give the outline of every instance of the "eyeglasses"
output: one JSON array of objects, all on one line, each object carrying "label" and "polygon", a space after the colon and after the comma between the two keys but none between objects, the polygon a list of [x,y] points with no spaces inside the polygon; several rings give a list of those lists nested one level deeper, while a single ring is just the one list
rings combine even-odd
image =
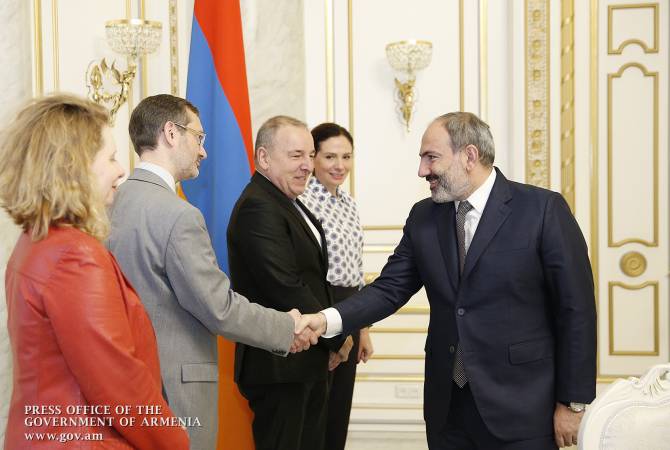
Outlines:
[{"label": "eyeglasses", "polygon": [[196,130],[184,125],[179,123],[173,122],[174,124],[175,125],[191,133],[197,137],[200,146],[203,146],[206,138],[206,133]]}]

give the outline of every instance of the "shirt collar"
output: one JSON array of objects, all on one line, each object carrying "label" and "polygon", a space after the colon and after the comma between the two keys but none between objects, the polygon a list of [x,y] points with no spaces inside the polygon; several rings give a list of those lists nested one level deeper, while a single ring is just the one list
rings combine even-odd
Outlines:
[{"label": "shirt collar", "polygon": [[174,192],[176,193],[175,181],[173,176],[164,168],[156,164],[144,161],[142,161],[137,167],[137,168],[149,171],[160,177],[170,188]]},{"label": "shirt collar", "polygon": [[[311,175],[313,176],[309,177],[308,186],[312,187],[314,189],[320,189],[323,193],[329,195],[327,196],[332,196],[332,195],[328,189],[324,184],[320,182],[316,175]],[[340,187],[338,186],[335,190],[335,197],[339,197],[340,195]]]},{"label": "shirt collar", "polygon": [[[322,193],[326,194],[329,196],[333,196],[327,188],[321,183],[315,175],[312,175],[308,182],[308,186],[314,190],[318,190],[320,189]],[[342,193],[340,186],[336,186],[336,194],[333,197],[340,198]]]},{"label": "shirt collar", "polygon": [[[483,184],[478,188],[466,199],[478,213],[482,214],[483,212],[491,192],[496,178],[496,170],[492,168],[491,172]],[[457,210],[461,201],[456,201],[454,203]]]}]

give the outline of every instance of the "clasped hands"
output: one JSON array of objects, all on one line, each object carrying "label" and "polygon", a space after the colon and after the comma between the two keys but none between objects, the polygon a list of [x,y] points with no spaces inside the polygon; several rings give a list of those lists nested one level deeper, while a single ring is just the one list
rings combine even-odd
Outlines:
[{"label": "clasped hands", "polygon": [[290,349],[291,354],[306,350],[312,345],[316,345],[320,336],[326,331],[326,317],[321,313],[303,315],[296,309],[292,309],[288,313],[294,320],[295,324],[294,335],[294,339]]},{"label": "clasped hands", "polygon": [[[293,309],[288,313],[295,320],[294,340],[290,350],[292,354],[309,349],[310,345],[314,345],[318,342],[318,338],[326,331],[326,317],[323,313],[301,315],[297,309]],[[347,361],[350,352],[353,346],[353,340],[351,336],[348,336],[340,348],[337,352],[330,352],[328,368],[331,372],[341,363]]]}]

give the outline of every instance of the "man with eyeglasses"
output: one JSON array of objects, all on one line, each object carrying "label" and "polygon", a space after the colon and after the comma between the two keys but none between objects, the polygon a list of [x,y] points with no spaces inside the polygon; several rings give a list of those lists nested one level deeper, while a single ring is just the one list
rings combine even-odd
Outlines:
[{"label": "man with eyeglasses", "polygon": [[141,162],[128,179],[120,187],[111,211],[111,233],[107,244],[139,295],[153,323],[158,343],[162,378],[169,403],[175,414],[194,426],[188,428],[192,450],[209,450],[216,447],[218,390],[217,335],[265,350],[280,356],[286,356],[288,352],[303,351],[318,340],[311,331],[296,337],[294,330],[300,319],[299,311],[281,312],[252,303],[231,289],[228,277],[219,269],[203,217],[199,210],[177,196],[174,183],[198,176],[200,163],[207,156],[204,147],[205,136],[197,108],[187,100],[169,95],[155,95],[140,102],[131,115],[129,126],[130,137]]}]

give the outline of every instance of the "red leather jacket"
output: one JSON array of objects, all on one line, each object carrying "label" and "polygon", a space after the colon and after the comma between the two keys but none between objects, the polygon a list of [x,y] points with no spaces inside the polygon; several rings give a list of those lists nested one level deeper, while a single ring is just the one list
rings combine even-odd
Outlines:
[{"label": "red leather jacket", "polygon": [[[9,334],[13,355],[13,389],[5,440],[5,450],[33,448],[48,449],[188,449],[188,434],[176,423],[164,426],[175,417],[161,394],[161,381],[156,340],[151,323],[137,295],[123,275],[114,258],[99,241],[81,231],[68,227],[52,228],[45,239],[33,243],[26,232],[20,237],[8,263],[6,274],[6,290]],[[153,416],[142,408],[155,407]]]}]

